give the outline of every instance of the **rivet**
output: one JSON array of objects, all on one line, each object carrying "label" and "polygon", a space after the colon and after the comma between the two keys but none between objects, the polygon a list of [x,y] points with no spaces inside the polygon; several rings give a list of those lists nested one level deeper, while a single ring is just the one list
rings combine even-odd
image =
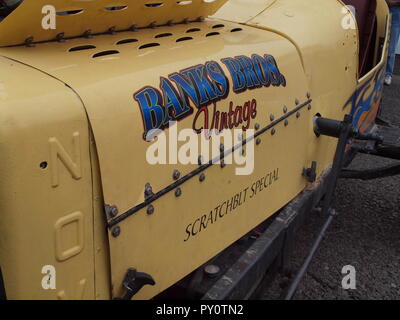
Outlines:
[{"label": "rivet", "polygon": [[173,26],[174,25],[173,20],[168,20],[167,25],[169,26]]},{"label": "rivet", "polygon": [[28,47],[34,47],[35,45],[33,43],[34,39],[33,36],[31,36],[25,39],[25,45]]},{"label": "rivet", "polygon": [[118,210],[117,206],[113,205],[110,207],[110,208],[109,212],[111,217],[114,217],[118,215]]},{"label": "rivet", "polygon": [[174,170],[173,173],[173,178],[174,180],[178,180],[180,176],[180,172],[178,170]]},{"label": "rivet", "polygon": [[119,226],[115,226],[112,230],[112,232],[111,232],[113,237],[118,237],[120,234],[121,230]]},{"label": "rivet", "polygon": [[259,123],[255,123],[255,127],[254,125],[255,130],[259,130],[260,126],[260,124]]},{"label": "rivet", "polygon": [[204,181],[206,176],[205,175],[204,173],[201,173],[199,177],[199,181],[202,182]]},{"label": "rivet", "polygon": [[149,26],[151,29],[155,29],[156,27],[156,22],[154,21],[152,22],[151,22]]},{"label": "rivet", "polygon": [[275,118],[273,114],[271,114],[270,117],[270,121],[274,121]]},{"label": "rivet", "polygon": [[287,126],[288,126],[289,123],[287,119],[284,121],[284,125]]},{"label": "rivet", "polygon": [[111,26],[108,30],[109,33],[111,34],[115,34],[116,28],[114,25],[112,28]]},{"label": "rivet", "polygon": [[145,186],[145,198],[147,198],[153,195],[153,193],[151,185],[148,183],[146,183]]},{"label": "rivet", "polygon": [[184,18],[183,24],[184,23],[185,24],[189,24],[189,22],[190,22],[188,18]]},{"label": "rivet", "polygon": [[274,135],[276,132],[275,128],[272,128],[271,133],[271,135]]},{"label": "rivet", "polygon": [[297,118],[300,118],[300,112],[297,112],[296,115]]},{"label": "rivet", "polygon": [[105,212],[107,219],[111,219],[118,215],[118,210],[117,206],[113,205],[107,205],[107,203],[104,207]]},{"label": "rivet", "polygon": [[147,208],[147,214],[151,215],[152,214],[154,213],[154,206],[150,204]]},{"label": "rivet", "polygon": [[137,25],[135,24],[133,24],[130,29],[130,30],[134,32],[137,31]]},{"label": "rivet", "polygon": [[283,112],[286,113],[287,113],[288,109],[287,106],[284,106],[283,108]]},{"label": "rivet", "polygon": [[308,110],[311,110],[312,107],[310,103],[308,106]]},{"label": "rivet", "polygon": [[300,102],[299,101],[299,99],[295,99],[295,103],[297,106]]},{"label": "rivet", "polygon": [[178,197],[182,194],[182,192],[181,188],[178,187],[175,191],[175,196]]},{"label": "rivet", "polygon": [[306,95],[308,99],[311,98],[311,93],[309,92],[308,91]]},{"label": "rivet", "polygon": [[257,138],[256,141],[256,145],[259,145],[261,143],[261,139],[259,138]]},{"label": "rivet", "polygon": [[63,32],[59,33],[56,35],[56,40],[59,42],[65,42],[64,35],[65,37],[65,33]]},{"label": "rivet", "polygon": [[88,29],[84,32],[83,37],[88,38],[94,37],[92,35],[92,30],[90,29]]}]

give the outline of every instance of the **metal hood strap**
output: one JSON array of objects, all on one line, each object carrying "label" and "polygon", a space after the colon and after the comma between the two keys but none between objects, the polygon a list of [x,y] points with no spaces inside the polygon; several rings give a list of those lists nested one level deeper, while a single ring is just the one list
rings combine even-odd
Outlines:
[{"label": "metal hood strap", "polygon": [[[173,0],[95,0],[25,0],[20,6],[0,23],[0,46],[8,46],[24,44],[29,38],[29,42],[40,42],[58,39],[60,35],[67,38],[85,35],[89,32],[94,34],[112,31],[126,30],[132,27],[144,27],[162,25],[169,23],[180,23],[186,21],[193,21],[201,17],[206,17],[215,13],[227,0],[185,0],[181,1]],[[55,8],[55,28],[44,28],[42,24],[43,19],[47,19],[46,15],[51,12],[51,8]]]}]

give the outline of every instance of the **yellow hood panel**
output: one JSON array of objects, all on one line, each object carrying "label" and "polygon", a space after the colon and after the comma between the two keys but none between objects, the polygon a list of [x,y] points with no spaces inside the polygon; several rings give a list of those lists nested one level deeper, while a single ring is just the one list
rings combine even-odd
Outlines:
[{"label": "yellow hood panel", "polygon": [[[232,23],[208,20],[205,22],[120,33],[116,35],[101,35],[88,39],[75,39],[60,43],[43,43],[31,48],[17,47],[0,49],[0,54],[37,68],[62,81],[75,90],[84,104],[94,135],[100,166],[104,203],[118,206],[120,217],[134,206],[143,204],[145,184],[150,183],[154,192],[158,192],[174,182],[172,175],[175,169],[180,170],[181,178],[197,168],[198,164],[152,165],[146,161],[146,152],[150,144],[143,139],[147,127],[139,94],[148,88],[160,90],[160,85],[166,79],[176,85],[171,79],[177,74],[183,74],[194,67],[210,66],[208,77],[214,70],[214,82],[224,82],[218,75],[224,74],[228,80],[228,92],[214,101],[219,112],[228,112],[230,103],[237,107],[256,100],[257,114],[249,121],[249,128],[271,125],[271,114],[276,119],[288,114],[287,123],[281,122],[274,127],[274,135],[269,130],[260,136],[261,144],[255,147],[255,170],[250,176],[236,176],[233,164],[222,168],[216,164],[205,171],[206,179],[202,183],[197,176],[182,185],[182,194],[179,198],[171,191],[153,202],[155,212],[149,216],[144,207],[120,222],[121,235],[115,238],[110,235],[111,260],[114,295],[120,294],[119,286],[128,267],[134,267],[153,276],[157,286],[146,287],[138,294],[138,298],[149,298],[173,284],[281,208],[305,187],[307,181],[301,176],[302,168],[308,166],[306,145],[315,138],[312,128],[313,111],[305,107],[298,113],[289,114],[307,99],[307,83],[296,48],[284,38],[274,33]],[[234,91],[234,80],[227,61],[249,59],[255,56],[274,60],[279,71],[276,85],[261,86]],[[227,200],[232,204],[232,213],[197,232],[202,217]],[[196,119],[197,108],[192,104],[193,112],[182,117],[178,123],[179,129],[205,126],[203,114]],[[239,201],[237,194],[244,195],[246,189],[248,193],[246,202]],[[262,183],[263,191],[256,196],[257,189]],[[172,128],[163,128],[168,135]],[[212,104],[207,107],[211,113]]]}]

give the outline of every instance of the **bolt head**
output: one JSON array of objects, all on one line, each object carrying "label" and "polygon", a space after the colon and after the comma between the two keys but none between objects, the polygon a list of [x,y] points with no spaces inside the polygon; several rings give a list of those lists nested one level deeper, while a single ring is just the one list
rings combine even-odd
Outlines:
[{"label": "bolt head", "polygon": [[284,106],[283,108],[283,112],[286,113],[287,113],[288,109],[287,106]]},{"label": "bolt head", "polygon": [[259,145],[261,143],[261,139],[259,138],[257,138],[256,141],[256,145]]},{"label": "bolt head", "polygon": [[298,105],[299,105],[300,102],[299,99],[295,99],[295,104]]},{"label": "bolt head", "polygon": [[255,127],[254,125],[255,130],[259,130],[260,126],[260,124],[259,123],[255,123]]},{"label": "bolt head", "polygon": [[277,132],[276,131],[274,127],[271,131],[271,135],[273,135]]},{"label": "bolt head", "polygon": [[284,125],[287,126],[288,126],[289,123],[287,119],[284,121]]},{"label": "bolt head", "polygon": [[148,193],[148,195],[152,193],[152,188],[150,184],[148,183],[146,183],[145,186],[145,191],[147,195]]},{"label": "bolt head", "polygon": [[118,210],[117,206],[114,205],[110,207],[110,213],[112,217],[113,217],[117,216],[118,212]]},{"label": "bolt head", "polygon": [[175,196],[177,197],[181,196],[182,192],[181,188],[178,187],[175,191]]},{"label": "bolt head", "polygon": [[180,176],[180,172],[178,170],[174,170],[173,173],[173,178],[174,180],[178,180]]},{"label": "bolt head", "polygon": [[152,214],[154,213],[154,206],[150,204],[147,208],[147,214],[151,215]]},{"label": "bolt head", "polygon": [[113,237],[118,237],[120,234],[121,230],[119,226],[115,226],[112,230],[111,232]]},{"label": "bolt head", "polygon": [[270,116],[270,121],[274,121],[275,117],[272,113]]},{"label": "bolt head", "polygon": [[297,112],[296,114],[296,118],[300,118],[300,112]]},{"label": "bolt head", "polygon": [[56,35],[56,40],[60,42],[65,42],[64,35],[65,37],[65,33],[63,32],[60,33]]},{"label": "bolt head", "polygon": [[107,219],[109,219],[113,218],[118,215],[118,210],[117,206],[113,205],[107,205],[107,203],[104,207],[105,212]]},{"label": "bolt head", "polygon": [[91,38],[92,36],[92,30],[91,29],[87,29],[84,33],[83,36],[86,38]]},{"label": "bolt head", "polygon": [[201,173],[199,177],[199,181],[202,182],[204,181],[206,176],[205,175],[204,173]]},{"label": "bolt head", "polygon": [[33,44],[34,38],[35,37],[31,36],[25,39],[25,45],[28,47],[34,47],[35,45]]}]

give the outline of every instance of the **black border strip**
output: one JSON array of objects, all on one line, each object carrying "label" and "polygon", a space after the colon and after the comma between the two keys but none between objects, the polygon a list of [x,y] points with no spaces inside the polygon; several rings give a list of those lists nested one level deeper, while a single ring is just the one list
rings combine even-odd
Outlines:
[{"label": "black border strip", "polygon": [[228,150],[224,152],[219,156],[209,161],[208,163],[201,165],[196,169],[184,176],[180,179],[164,188],[147,199],[143,202],[133,207],[124,213],[112,220],[107,223],[108,229],[116,225],[135,213],[141,209],[147,206],[162,196],[173,190],[184,183],[205,170],[228,155],[232,153],[239,148],[245,145],[267,131],[286,119],[303,108],[311,103],[313,99],[310,99],[305,102],[289,112],[280,118],[272,122],[258,131],[252,136]]},{"label": "black border strip", "polygon": [[7,300],[5,288],[4,281],[3,279],[1,267],[0,268],[0,301],[5,300]]}]

